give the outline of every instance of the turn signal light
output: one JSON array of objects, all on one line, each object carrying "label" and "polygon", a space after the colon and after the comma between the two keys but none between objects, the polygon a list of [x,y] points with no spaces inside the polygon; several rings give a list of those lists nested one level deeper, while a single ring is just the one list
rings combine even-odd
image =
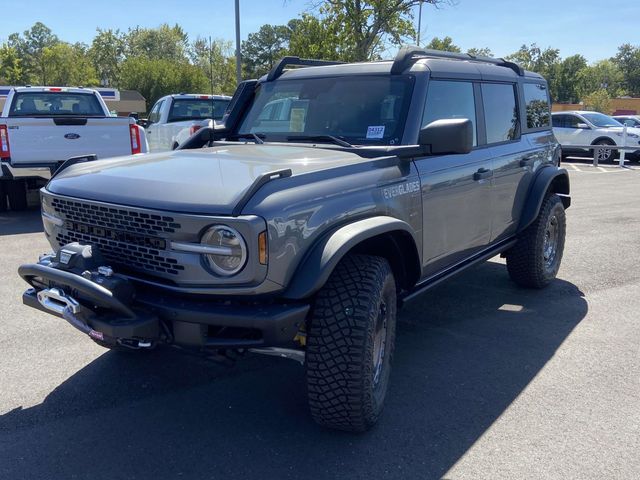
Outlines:
[{"label": "turn signal light", "polygon": [[260,233],[258,238],[259,260],[260,264],[266,265],[268,261],[267,242],[267,231],[262,231],[264,232]]}]

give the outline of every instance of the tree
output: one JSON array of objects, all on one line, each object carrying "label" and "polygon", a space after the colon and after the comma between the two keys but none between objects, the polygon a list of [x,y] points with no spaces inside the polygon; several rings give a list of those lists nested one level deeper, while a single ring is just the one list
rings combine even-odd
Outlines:
[{"label": "tree", "polygon": [[580,97],[578,89],[578,82],[580,71],[587,67],[587,60],[581,55],[574,55],[564,59],[561,63],[557,64],[555,77],[556,85],[555,100],[560,102],[575,103],[580,102]]},{"label": "tree", "polygon": [[407,40],[415,38],[415,30],[413,24],[413,9],[422,2],[438,7],[455,2],[452,0],[326,0],[317,9],[326,20],[341,27],[338,31],[340,44],[344,46],[343,53],[345,59],[353,61],[364,61],[377,59],[389,45],[399,46]]},{"label": "tree", "polygon": [[48,73],[47,81],[49,85],[72,86],[95,86],[99,84],[96,71],[87,53],[87,46],[80,43],[72,44],[61,42],[49,47],[44,48],[42,56],[44,64]]},{"label": "tree", "polygon": [[20,83],[39,83],[45,86],[48,82],[46,61],[44,59],[44,50],[60,42],[57,36],[53,34],[49,28],[41,22],[37,22],[30,29],[23,32],[23,35],[16,33],[9,35],[7,45],[16,51],[23,64],[23,73]]},{"label": "tree", "polygon": [[445,37],[441,39],[435,36],[426,46],[426,48],[431,49],[450,52],[459,53],[462,51],[458,46],[454,44],[452,38],[446,35]]},{"label": "tree", "polygon": [[611,97],[606,89],[600,89],[593,92],[584,98],[584,104],[586,109],[595,111],[607,114],[611,114]]},{"label": "tree", "polygon": [[610,97],[615,97],[624,93],[623,85],[624,81],[624,75],[613,61],[609,60],[602,60],[590,66],[588,66],[579,71],[577,77],[578,81],[576,86],[578,97],[584,100],[588,95],[599,90],[605,90]]},{"label": "tree", "polygon": [[231,42],[218,39],[212,41],[202,38],[197,38],[192,44],[190,48],[190,55],[192,63],[202,69],[205,75],[209,80],[209,87],[208,91],[213,94],[229,94],[233,93],[236,87],[235,66]]},{"label": "tree", "polygon": [[640,96],[640,47],[626,43],[619,47],[617,55],[612,59],[621,72],[623,77],[624,88],[630,96]]},{"label": "tree", "polygon": [[255,33],[249,34],[247,40],[243,42],[242,46],[243,58],[243,68],[246,76],[252,78],[258,77],[270,70],[276,61],[287,54],[291,31],[287,26],[265,24]]},{"label": "tree", "polygon": [[557,83],[558,65],[560,62],[559,50],[550,48],[542,49],[534,43],[529,46],[524,45],[516,52],[506,57],[506,59],[516,62],[525,69],[541,74],[548,81],[551,97],[555,101],[558,97],[558,87]]},{"label": "tree", "polygon": [[209,88],[209,81],[202,69],[185,61],[179,63],[166,59],[151,59],[139,56],[126,59],[122,64],[121,71],[120,88],[137,90],[144,96],[150,107],[159,98],[165,95],[180,92],[206,92]]},{"label": "tree", "polygon": [[13,85],[21,83],[23,76],[22,61],[15,49],[6,45],[2,45],[0,48],[0,83],[6,85]]},{"label": "tree", "polygon": [[346,55],[339,40],[340,34],[340,30],[338,25],[324,17],[318,17],[304,13],[301,18],[291,20],[287,26],[290,32],[289,49],[289,54],[298,56],[304,58],[312,58],[332,60],[345,60]]},{"label": "tree", "polygon": [[118,30],[109,29],[105,30],[98,28],[97,33],[92,42],[91,47],[88,52],[95,68],[100,81],[106,85],[115,86],[119,85],[121,63],[123,62],[126,48],[126,36]]},{"label": "tree", "polygon": [[492,52],[488,47],[483,47],[485,48],[472,48],[467,51],[467,53],[473,56],[480,57],[493,57],[493,53]]},{"label": "tree", "polygon": [[126,49],[125,53],[127,58],[139,56],[154,60],[163,59],[181,63],[187,59],[188,45],[188,36],[181,27],[177,24],[171,27],[167,24],[162,24],[158,28],[152,29],[137,27],[129,30],[125,37],[126,39]]}]

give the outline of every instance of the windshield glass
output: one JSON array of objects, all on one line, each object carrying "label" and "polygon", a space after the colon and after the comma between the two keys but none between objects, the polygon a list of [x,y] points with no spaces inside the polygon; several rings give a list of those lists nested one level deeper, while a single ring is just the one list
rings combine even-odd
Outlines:
[{"label": "windshield glass", "polygon": [[609,116],[599,113],[588,113],[581,115],[590,122],[597,127],[622,127],[621,123]]},{"label": "windshield glass", "polygon": [[413,82],[412,77],[388,76],[364,76],[309,78],[298,80],[282,80],[262,84],[251,107],[239,129],[237,134],[263,134],[266,141],[295,141],[297,137],[334,136],[352,144],[381,145],[392,145],[401,143],[405,120],[411,97]]},{"label": "windshield glass", "polygon": [[169,114],[168,122],[173,122],[191,120],[199,120],[208,119],[221,120],[230,101],[231,100],[211,99],[202,99],[194,98],[192,99],[174,99]]},{"label": "windshield glass", "polygon": [[83,93],[29,92],[20,92],[15,94],[9,113],[11,117],[23,116],[106,116],[98,100],[94,94],[89,93],[83,94]]}]

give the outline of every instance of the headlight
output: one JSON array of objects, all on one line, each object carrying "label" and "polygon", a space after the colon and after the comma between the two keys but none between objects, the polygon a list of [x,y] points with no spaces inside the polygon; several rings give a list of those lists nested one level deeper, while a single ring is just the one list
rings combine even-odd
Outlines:
[{"label": "headlight", "polygon": [[212,270],[217,274],[221,276],[231,276],[239,272],[245,265],[247,258],[247,249],[246,244],[240,233],[230,227],[222,225],[217,225],[208,229],[201,238],[201,245],[213,248],[207,248],[208,253],[203,256]]}]

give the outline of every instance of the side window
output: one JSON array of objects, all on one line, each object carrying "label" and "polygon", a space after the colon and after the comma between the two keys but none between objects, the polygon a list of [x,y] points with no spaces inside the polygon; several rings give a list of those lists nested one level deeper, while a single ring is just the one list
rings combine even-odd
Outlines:
[{"label": "side window", "polygon": [[150,112],[148,117],[148,121],[151,123],[156,123],[159,121],[160,117],[160,111],[162,106],[164,102],[164,100],[163,100],[156,103]]},{"label": "side window", "polygon": [[550,122],[550,112],[548,94],[546,85],[533,83],[524,84],[524,95],[526,106],[527,124],[527,128],[531,129],[535,129],[543,127],[548,127]]},{"label": "side window", "polygon": [[579,123],[584,123],[580,118],[574,115],[567,115],[565,116],[565,120],[562,125],[566,128],[572,128],[577,129]]},{"label": "side window", "polygon": [[473,124],[473,146],[477,145],[475,98],[474,97],[473,85],[471,82],[457,81],[448,81],[432,80],[429,84],[425,107],[422,122],[423,127],[436,120],[442,119],[465,118],[471,120]]},{"label": "side window", "polygon": [[519,120],[518,112],[515,93],[515,85],[511,84],[498,84],[482,83],[482,89],[483,103],[484,107],[487,141],[488,144],[504,142],[517,139],[520,135]]},{"label": "side window", "polygon": [[566,123],[565,119],[566,115],[553,115],[552,118],[552,123],[553,127],[558,128],[562,128],[564,127]]}]

